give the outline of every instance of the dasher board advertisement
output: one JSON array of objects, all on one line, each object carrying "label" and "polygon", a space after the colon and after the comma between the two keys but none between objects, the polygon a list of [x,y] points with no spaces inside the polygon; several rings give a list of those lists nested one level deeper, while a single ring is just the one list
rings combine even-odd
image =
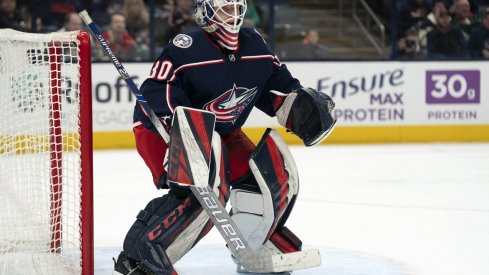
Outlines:
[{"label": "dasher board advertisement", "polygon": [[[331,96],[337,102],[334,114],[338,119],[338,126],[437,125],[462,125],[489,124],[489,97],[484,95],[489,88],[489,64],[485,62],[290,62],[286,64],[294,76],[305,86],[314,88]],[[132,116],[135,100],[122,79],[110,64],[93,64],[93,93],[94,131],[116,131],[131,130]],[[136,85],[140,86],[147,76],[151,67],[151,63],[128,63],[126,66]],[[275,119],[270,118],[259,111],[255,111],[245,126],[250,127],[278,127]]]}]

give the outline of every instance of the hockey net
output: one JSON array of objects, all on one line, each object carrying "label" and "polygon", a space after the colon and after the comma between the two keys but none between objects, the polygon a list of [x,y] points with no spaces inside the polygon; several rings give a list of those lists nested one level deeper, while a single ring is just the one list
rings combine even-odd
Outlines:
[{"label": "hockey net", "polygon": [[93,274],[92,172],[90,46],[89,35],[84,32],[76,32],[45,34],[28,34],[5,29],[0,31],[0,219],[0,274]]}]

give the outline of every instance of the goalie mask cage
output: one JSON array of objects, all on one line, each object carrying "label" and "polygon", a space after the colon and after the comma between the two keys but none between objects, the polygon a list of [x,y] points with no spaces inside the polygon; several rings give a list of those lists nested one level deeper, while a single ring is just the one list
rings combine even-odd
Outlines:
[{"label": "goalie mask cage", "polygon": [[4,29],[0,31],[0,263],[0,274],[84,274],[93,274],[92,146],[90,44],[89,35],[85,32],[75,32],[44,34],[33,34]]}]

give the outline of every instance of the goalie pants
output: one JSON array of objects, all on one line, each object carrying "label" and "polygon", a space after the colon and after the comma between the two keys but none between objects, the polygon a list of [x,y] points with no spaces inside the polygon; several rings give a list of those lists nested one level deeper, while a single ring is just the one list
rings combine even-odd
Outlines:
[{"label": "goalie pants", "polygon": [[[136,221],[127,233],[124,243],[124,252],[134,259],[140,261],[144,261],[146,265],[155,267],[168,265],[168,263],[162,263],[160,259],[167,259],[173,264],[186,254],[195,244],[209,232],[213,225],[205,212],[189,189],[178,187],[172,187],[166,195],[152,200],[138,215]],[[221,136],[223,146],[219,174],[221,181],[218,187],[220,199],[224,206],[229,198],[230,185],[234,187],[239,186],[245,186],[259,190],[248,163],[249,158],[256,147],[246,135],[240,130]],[[162,187],[160,180],[165,173],[163,162],[167,146],[160,136],[141,125],[134,127],[137,150],[152,173],[154,184],[158,187]],[[290,252],[300,250],[300,240],[284,227],[278,229],[269,239],[279,241],[283,247],[288,247],[283,252]],[[283,218],[282,226],[287,217]]]},{"label": "goalie pants", "polygon": [[[165,188],[160,182],[162,178],[166,173],[163,163],[165,154],[168,146],[159,135],[147,129],[141,124],[139,124],[133,128],[138,152],[150,170],[152,175],[153,181],[156,187],[161,187]],[[243,132],[239,129],[229,134],[221,135],[222,143],[227,150],[229,157],[228,163],[226,164],[229,172],[229,180],[233,183],[242,181],[247,177],[251,176],[248,160],[250,155],[254,150],[255,146]]]}]

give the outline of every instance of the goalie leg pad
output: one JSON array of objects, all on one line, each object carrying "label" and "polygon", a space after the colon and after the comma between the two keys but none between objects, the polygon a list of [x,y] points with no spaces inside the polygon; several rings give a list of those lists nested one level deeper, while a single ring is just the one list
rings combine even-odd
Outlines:
[{"label": "goalie leg pad", "polygon": [[[141,262],[157,275],[159,271],[167,270],[182,257],[201,239],[209,232],[213,225],[213,223],[189,188],[173,186],[165,196],[153,200],[138,214],[137,219],[127,234],[124,242],[123,251],[132,259]],[[221,150],[221,145],[217,139],[213,146],[209,184],[218,195],[221,202],[225,205],[229,197],[228,179],[226,162],[220,160],[226,159],[225,150]]]},{"label": "goalie leg pad", "polygon": [[296,166],[292,156],[287,146],[278,133],[270,129],[268,129],[250,158],[249,164],[255,179],[254,184],[259,186],[258,190],[247,185],[239,185],[231,191],[231,203],[233,207],[233,219],[239,227],[251,247],[258,251],[263,245],[272,235],[278,226],[283,226],[292,208],[292,206],[299,189],[299,184]]},{"label": "goalie leg pad", "polygon": [[204,236],[209,232],[213,225],[209,218],[193,195],[189,195],[186,199],[178,199],[171,195],[166,195],[150,202],[146,208],[139,213],[136,221],[130,229],[126,236],[123,247],[126,254],[132,259],[143,262],[151,271],[155,272],[167,270],[182,257]]},{"label": "goalie leg pad", "polygon": [[266,235],[273,223],[272,205],[271,201],[266,199],[262,194],[243,189],[233,189],[231,192],[232,218],[253,250],[258,251],[264,243]]}]

